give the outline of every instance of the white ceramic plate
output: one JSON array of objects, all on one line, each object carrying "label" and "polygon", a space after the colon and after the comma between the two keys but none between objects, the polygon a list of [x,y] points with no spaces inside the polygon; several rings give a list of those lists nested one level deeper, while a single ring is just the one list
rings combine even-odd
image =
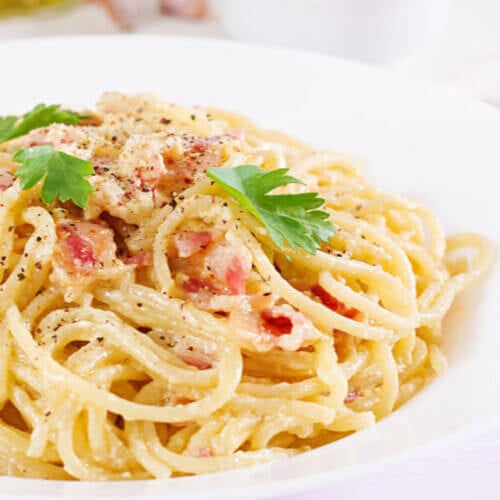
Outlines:
[{"label": "white ceramic plate", "polygon": [[[368,176],[383,187],[428,204],[441,216],[447,231],[472,230],[486,234],[499,245],[500,115],[491,108],[440,88],[410,81],[394,74],[311,54],[207,40],[149,37],[91,37],[2,42],[2,69],[0,79],[0,114],[24,111],[40,101],[91,106],[102,91],[114,89],[130,92],[156,91],[168,99],[187,104],[200,103],[237,109],[266,125],[295,134],[313,144],[359,154],[366,159]],[[58,496],[70,498],[89,497],[154,498],[172,494],[178,497],[266,497],[325,486],[353,475],[360,478],[368,467],[387,463],[483,428],[486,422],[500,422],[499,353],[498,306],[500,299],[500,279],[498,266],[485,284],[460,299],[446,323],[446,346],[451,368],[405,406],[374,427],[333,444],[286,461],[227,473],[174,480],[102,484],[62,483],[0,477],[0,496],[25,494],[38,498]]]}]

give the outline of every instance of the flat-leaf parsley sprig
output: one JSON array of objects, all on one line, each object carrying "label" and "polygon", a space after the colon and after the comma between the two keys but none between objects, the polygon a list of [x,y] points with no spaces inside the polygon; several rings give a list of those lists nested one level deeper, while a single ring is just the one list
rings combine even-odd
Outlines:
[{"label": "flat-leaf parsley sprig", "polygon": [[293,194],[268,194],[276,188],[290,184],[305,184],[300,180],[287,174],[289,170],[285,168],[268,171],[254,165],[244,165],[237,167],[227,167],[209,168],[207,172],[208,177],[215,181],[245,209],[260,221],[266,228],[271,239],[279,248],[283,248],[284,240],[294,251],[300,248],[314,255],[323,241],[327,243],[334,234],[334,229],[327,212],[318,209],[324,205],[325,201],[318,193],[312,192]]},{"label": "flat-leaf parsley sprig", "polygon": [[19,117],[13,115],[0,117],[0,143],[25,135],[35,129],[45,127],[53,123],[60,123],[72,125],[76,125],[88,116],[76,112],[67,110],[62,110],[60,104],[47,105],[40,103],[30,111]]},{"label": "flat-leaf parsley sprig", "polygon": [[89,195],[93,190],[92,186],[85,177],[93,174],[94,170],[90,161],[86,161],[79,158],[54,149],[50,144],[18,150],[12,159],[20,164],[14,175],[19,179],[22,190],[30,189],[44,178],[41,193],[41,200],[48,204],[53,202],[57,197],[64,202],[70,200],[82,209],[87,205]]}]

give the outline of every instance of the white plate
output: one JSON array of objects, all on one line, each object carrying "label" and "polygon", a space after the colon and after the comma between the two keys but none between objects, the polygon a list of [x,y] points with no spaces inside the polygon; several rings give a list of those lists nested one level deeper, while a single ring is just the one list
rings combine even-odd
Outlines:
[{"label": "white plate", "polygon": [[[318,146],[327,146],[364,156],[369,177],[382,186],[426,203],[441,216],[447,231],[475,230],[500,243],[500,195],[499,191],[500,147],[500,115],[492,109],[447,90],[407,80],[394,74],[317,55],[217,41],[153,37],[87,37],[2,43],[2,70],[0,80],[0,114],[24,111],[39,101],[91,105],[103,90],[115,89],[130,92],[152,90],[175,102],[212,104],[242,111],[265,125],[290,132]],[[35,496],[150,498],[172,495],[183,497],[265,497],[319,487],[353,476],[361,477],[368,466],[380,465],[417,452],[419,448],[439,445],[483,428],[486,421],[500,422],[498,306],[500,299],[500,279],[498,266],[485,285],[473,290],[456,304],[446,326],[446,348],[450,361],[450,369],[397,412],[374,427],[333,444],[288,460],[233,472],[172,480],[106,484],[62,483],[0,477],[0,495],[22,494]]]}]

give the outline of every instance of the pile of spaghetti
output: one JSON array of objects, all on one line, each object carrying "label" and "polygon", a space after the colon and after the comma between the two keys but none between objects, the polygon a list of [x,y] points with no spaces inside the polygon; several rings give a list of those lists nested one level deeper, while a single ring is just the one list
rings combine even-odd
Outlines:
[{"label": "pile of spaghetti", "polygon": [[[456,295],[487,270],[493,253],[488,241],[471,233],[445,238],[437,219],[423,207],[372,187],[361,174],[354,159],[330,152],[319,152],[281,134],[260,129],[243,117],[219,110],[180,107],[149,96],[127,96],[111,93],[103,95],[94,113],[83,116],[52,109],[53,123],[33,129],[30,116],[2,119],[13,131],[0,145],[0,468],[1,474],[56,479],[105,480],[158,478],[214,472],[282,458],[331,442],[374,423],[404,403],[446,365],[439,347],[443,320]],[[304,183],[283,183],[273,195],[317,194],[333,231],[316,240],[318,249],[273,237],[266,222],[206,171],[238,169],[244,164],[261,173],[283,169]],[[49,182],[63,181],[67,172],[51,175],[47,159],[91,166],[82,198],[51,194]],[[66,188],[77,190],[79,182],[69,179]],[[299,239],[311,228],[299,226]],[[37,181],[49,169],[44,185]],[[46,111],[36,107],[37,117]]]}]

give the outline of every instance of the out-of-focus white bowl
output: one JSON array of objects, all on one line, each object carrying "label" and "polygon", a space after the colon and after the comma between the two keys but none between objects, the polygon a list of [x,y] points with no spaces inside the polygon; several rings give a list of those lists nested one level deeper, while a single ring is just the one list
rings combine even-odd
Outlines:
[{"label": "out-of-focus white bowl", "polygon": [[329,52],[338,56],[380,63],[386,63],[407,55],[441,31],[448,20],[449,0],[214,0],[215,9],[227,33],[234,38]]}]

